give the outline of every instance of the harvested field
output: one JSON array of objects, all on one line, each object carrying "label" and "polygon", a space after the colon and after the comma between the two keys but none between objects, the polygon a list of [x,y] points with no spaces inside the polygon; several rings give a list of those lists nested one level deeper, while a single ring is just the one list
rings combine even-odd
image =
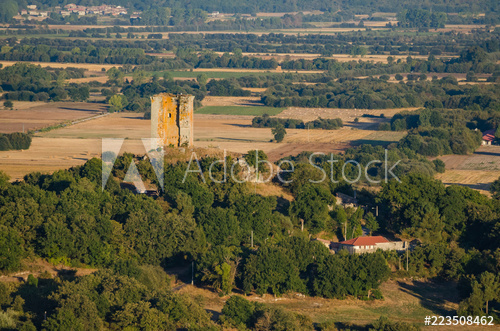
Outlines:
[{"label": "harvested field", "polygon": [[[307,53],[255,53],[251,52],[249,53],[243,53],[244,56],[257,57],[264,59],[276,59],[277,61],[302,59],[311,60],[321,57],[321,54]],[[401,59],[405,61],[408,55],[366,55],[362,57],[354,57],[348,54],[334,54],[326,59],[334,59],[340,62],[363,61],[371,61],[379,63],[387,63],[387,57],[392,56],[396,60]],[[322,71],[314,70],[297,70],[300,73],[319,73]],[[427,59],[429,56],[417,55],[412,55],[412,58],[419,59]],[[440,55],[435,58],[446,58],[459,57],[457,56],[452,56]],[[216,52],[221,56],[224,52]],[[296,70],[287,70],[290,72],[295,72]],[[211,70],[216,70],[219,68],[215,68]]]},{"label": "harvested field", "polygon": [[440,174],[436,174],[434,177],[442,182],[446,185],[457,185],[466,186],[479,191],[481,193],[486,195],[490,195],[489,190],[491,183],[500,177],[500,171],[462,170],[446,170],[445,173]]},{"label": "harvested field", "polygon": [[[64,68],[72,67],[73,68],[79,68],[86,69],[90,71],[101,71],[102,68],[105,68],[107,70],[113,67],[120,67],[123,65],[117,64],[112,65],[108,64],[100,64],[78,63],[69,63],[47,62],[34,62],[30,61],[29,63],[36,65],[40,65],[41,67]],[[4,67],[14,65],[14,64],[23,61],[0,61],[0,62]]]},{"label": "harvested field", "polygon": [[257,116],[261,116],[265,114],[272,115],[276,115],[280,113],[284,108],[280,108],[260,106],[206,106],[195,111],[195,113],[200,114],[205,114],[228,115],[234,115]]},{"label": "harvested field", "polygon": [[[346,126],[338,130],[311,130],[289,129],[285,140],[281,143],[272,142],[273,136],[270,128],[252,128],[251,123],[253,116],[239,116],[194,114],[195,131],[195,147],[217,151],[225,150],[235,153],[244,153],[253,149],[260,149],[269,154],[270,161],[275,161],[285,156],[298,154],[303,151],[324,152],[340,152],[351,146],[352,142],[369,141],[373,143],[382,144],[398,140],[405,133],[395,132],[381,132],[368,129],[377,124],[374,120],[386,120],[378,118],[361,118],[359,123],[345,121]],[[140,139],[150,137],[150,121],[143,119],[143,113],[114,113],[107,116],[46,132],[36,134],[30,149],[25,151],[10,151],[0,152],[0,169],[4,170],[14,179],[20,179],[26,174],[33,171],[49,172],[82,164],[92,157],[99,156],[101,152],[101,138],[126,138],[123,149],[138,154],[144,154],[144,149]],[[82,104],[84,110],[99,104]],[[297,114],[309,111],[296,109]],[[73,110],[77,103],[69,103]],[[254,107],[236,106],[240,108],[260,108]],[[238,102],[235,98],[232,102]]]},{"label": "harvested field", "polygon": [[267,107],[262,104],[260,97],[232,97],[208,96],[203,99],[202,103],[203,107],[195,111],[195,113],[200,114],[229,115],[236,115],[259,116],[264,115],[262,114],[276,115],[283,111],[284,108]]},{"label": "harvested field", "polygon": [[480,146],[473,154],[467,155],[447,155],[439,157],[444,163],[445,161],[446,169],[453,170],[476,170],[496,172],[500,177],[500,146]]},{"label": "harvested field", "polygon": [[208,95],[202,100],[202,104],[204,107],[209,106],[252,106],[263,105],[260,97],[236,97],[216,96],[212,96]]},{"label": "harvested field", "polygon": [[77,83],[77,84],[93,82],[95,81],[101,83],[106,83],[108,79],[108,77],[106,76],[99,76],[97,77],[92,77],[76,78],[72,78],[67,80],[68,83]]},{"label": "harvested field", "polygon": [[[191,72],[202,72],[207,73],[211,72],[226,73],[236,72],[237,73],[274,73],[278,72],[280,73],[295,72],[311,74],[320,73],[324,71],[318,70],[282,70],[279,66],[275,69],[253,69],[231,68],[196,68]],[[180,70],[176,72],[181,72]]]},{"label": "harvested field", "polygon": [[454,184],[467,186],[478,190],[484,194],[489,194],[489,187],[492,182],[500,177],[500,146],[481,146],[472,155],[446,155],[438,158],[445,162],[446,170],[444,174],[436,174],[435,177],[446,184]]},{"label": "harvested field", "polygon": [[305,108],[289,107],[277,116],[280,118],[289,118],[300,119],[304,121],[310,121],[320,117],[325,119],[340,118],[344,121],[344,125],[346,122],[353,121],[357,116],[361,122],[366,121],[369,119],[375,122],[383,121],[384,118],[368,117],[362,117],[363,113],[372,116],[380,116],[382,113],[386,119],[391,117],[395,114],[404,111],[412,111],[419,108],[404,108],[382,109],[348,109],[326,108]]},{"label": "harvested field", "polygon": [[0,133],[20,132],[24,131],[39,129],[67,121],[71,121],[83,118],[94,116],[103,112],[107,111],[107,107],[101,104],[70,102],[42,103],[44,102],[24,102],[14,101],[14,110],[0,110]]}]

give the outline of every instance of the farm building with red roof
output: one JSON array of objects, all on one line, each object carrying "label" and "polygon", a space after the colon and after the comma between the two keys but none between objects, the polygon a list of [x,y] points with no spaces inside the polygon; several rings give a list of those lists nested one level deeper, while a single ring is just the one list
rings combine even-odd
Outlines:
[{"label": "farm building with red roof", "polygon": [[382,236],[365,236],[363,237],[359,237],[344,241],[336,243],[331,243],[330,248],[332,250],[335,252],[345,249],[351,254],[366,253],[371,253],[377,251],[378,249],[385,250],[398,250],[400,251],[408,249],[408,243],[401,241],[390,241]]},{"label": "farm building with red roof", "polygon": [[483,132],[482,141],[482,145],[491,145],[495,139],[495,130],[491,129],[493,130],[488,130]]}]

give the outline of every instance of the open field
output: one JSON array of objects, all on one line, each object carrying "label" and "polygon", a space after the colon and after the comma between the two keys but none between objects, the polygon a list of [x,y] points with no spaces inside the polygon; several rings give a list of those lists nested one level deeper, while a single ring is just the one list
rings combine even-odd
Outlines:
[{"label": "open field", "polygon": [[[357,117],[362,124],[362,122],[371,123],[378,123],[389,120],[394,114],[404,111],[412,111],[419,108],[404,108],[382,109],[349,109],[327,108],[307,108],[289,107],[278,115],[279,118],[287,118],[300,119],[304,121],[310,121],[320,117],[326,119],[341,118],[344,123],[352,121]],[[378,116],[380,118],[372,117],[362,117],[363,113],[372,116]],[[384,118],[380,117],[383,113]]]},{"label": "open field", "polygon": [[304,74],[318,74],[324,72],[319,70],[283,70],[279,67],[275,69],[253,69],[231,68],[198,68],[187,70],[183,70],[167,71],[175,78],[195,78],[201,73],[205,73],[208,78],[237,78],[239,77],[256,75],[263,76],[273,74],[277,74],[290,72],[294,73],[296,72]]},{"label": "open field", "polygon": [[[138,154],[145,153],[140,139],[150,137],[150,121],[143,119],[141,113],[115,113],[108,116],[68,126],[47,132],[36,133],[30,150],[0,152],[0,168],[6,172],[14,179],[20,179],[26,174],[33,171],[49,172],[82,164],[92,157],[99,156],[101,152],[101,138],[126,138],[125,144],[126,150]],[[196,113],[194,117],[195,129],[195,148],[212,148],[237,153],[245,153],[249,150],[259,148],[269,154],[269,158],[273,161],[285,156],[298,154],[303,151],[339,152],[350,146],[351,141],[375,140],[374,135],[380,134],[370,128],[387,119],[360,117],[359,123],[349,122],[347,112],[343,110],[346,127],[338,130],[310,130],[290,129],[283,143],[272,142],[271,128],[252,128],[251,123],[253,116],[229,115],[212,115]],[[10,123],[4,126],[14,131],[28,117],[32,119],[34,113],[39,118],[33,125],[45,126],[66,120],[87,117],[101,110],[102,104],[61,103],[55,110],[53,104],[42,104],[22,112],[4,111],[13,116]],[[258,98],[224,98],[214,97],[205,101],[211,113],[216,105],[226,104],[222,112],[227,113],[240,114],[249,110],[263,113],[271,110],[278,111],[282,109],[256,106],[250,107],[243,104],[258,104]],[[384,137],[378,137],[383,140],[375,143],[382,144],[398,140],[403,133],[384,133]],[[308,118],[310,109],[296,109],[288,110],[289,115]],[[49,105],[54,113],[50,122],[44,112]],[[331,116],[321,113],[323,117],[339,117],[335,110],[324,110],[334,112]],[[318,114],[313,114],[312,119],[318,118]],[[19,124],[13,127],[14,120]]]},{"label": "open field", "polygon": [[439,157],[440,159],[444,161],[446,165],[446,169],[453,170],[473,170],[490,171],[498,173],[500,177],[500,146],[480,146],[473,154],[467,155],[447,155]]},{"label": "open field", "polygon": [[[351,299],[342,300],[317,298],[290,294],[283,297],[276,298],[270,295],[260,296],[256,295],[246,296],[247,300],[263,303],[267,305],[281,308],[308,316],[314,323],[333,322],[338,326],[351,326],[354,330],[356,325],[360,326],[374,322],[381,316],[385,316],[395,321],[402,321],[416,324],[424,328],[424,318],[428,315],[454,315],[458,305],[458,297],[455,283],[435,283],[427,281],[389,280],[381,285],[381,290],[384,296],[384,300],[370,301],[363,301]],[[205,308],[216,316],[220,315],[223,306],[228,297],[220,297],[215,293],[207,289],[198,288],[188,285],[178,292],[195,297],[202,296]],[[441,330],[454,330],[454,327],[442,326]]]},{"label": "open field", "polygon": [[492,182],[500,177],[500,146],[481,146],[476,152],[470,155],[449,155],[438,157],[445,162],[446,170],[444,174],[436,174],[435,178],[439,179],[446,184],[455,184],[467,186],[478,190],[484,194],[489,194],[489,187]]},{"label": "open field", "polygon": [[[86,69],[90,71],[101,71],[103,67],[107,70],[113,67],[120,67],[123,65],[117,64],[102,64],[80,63],[70,63],[48,62],[37,62],[29,61],[29,63],[36,65],[40,65],[41,67],[62,68],[67,68],[69,67]],[[0,61],[0,62],[4,67],[10,66],[23,61]]]},{"label": "open field", "polygon": [[264,106],[261,102],[261,97],[236,97],[216,96],[212,96],[208,95],[202,100],[202,104],[204,107],[215,106]]},{"label": "open field", "polygon": [[20,132],[39,129],[60,123],[94,116],[108,110],[105,105],[101,104],[66,102],[49,103],[39,102],[26,102],[14,101],[14,110],[0,110],[0,133]]},{"label": "open field", "polygon": [[[239,71],[230,69],[230,71],[221,68],[217,71],[208,71],[204,72],[209,79],[214,79],[237,78],[247,76],[264,76],[279,73],[281,73],[274,70],[272,71],[266,71],[262,70],[262,71],[239,70]],[[200,73],[200,71],[168,71],[174,79],[182,78],[189,79],[195,79]]]},{"label": "open field", "polygon": [[236,115],[257,116],[261,116],[265,114],[272,115],[276,115],[280,113],[284,108],[280,108],[259,106],[208,106],[201,108],[194,112],[200,114],[230,115]]},{"label": "open field", "polygon": [[493,171],[471,170],[447,170],[442,174],[436,174],[434,177],[442,182],[447,185],[459,185],[466,186],[479,191],[481,193],[486,195],[490,195],[489,190],[491,183],[500,177],[500,171]]}]

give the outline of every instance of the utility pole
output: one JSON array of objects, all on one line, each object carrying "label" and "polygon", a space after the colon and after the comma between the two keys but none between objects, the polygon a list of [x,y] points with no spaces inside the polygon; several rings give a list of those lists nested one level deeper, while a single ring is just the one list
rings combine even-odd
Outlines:
[{"label": "utility pole", "polygon": [[253,248],[253,229],[251,232],[251,248]]},{"label": "utility pole", "polygon": [[347,240],[347,220],[346,218],[345,225],[345,229],[344,240]]},{"label": "utility pole", "polygon": [[406,253],[406,257],[407,261],[406,266],[406,271],[408,271],[408,248],[407,246]]},{"label": "utility pole", "polygon": [[192,276],[191,285],[194,285],[194,261],[192,261]]},{"label": "utility pole", "polygon": [[301,223],[301,230],[303,233],[304,227],[304,220],[302,219],[300,219]]}]

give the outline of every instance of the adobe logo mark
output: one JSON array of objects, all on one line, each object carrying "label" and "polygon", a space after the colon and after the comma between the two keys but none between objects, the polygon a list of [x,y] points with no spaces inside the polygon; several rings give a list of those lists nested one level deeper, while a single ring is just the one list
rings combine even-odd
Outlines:
[{"label": "adobe logo mark", "polygon": [[[102,191],[105,188],[114,165],[124,143],[125,138],[102,138]],[[164,188],[164,151],[157,138],[144,138],[141,139],[144,150],[153,168],[157,178],[159,187],[163,190]],[[127,169],[125,177],[123,181],[131,183],[135,186],[138,192],[145,192],[146,189],[135,163],[133,159]]]}]

